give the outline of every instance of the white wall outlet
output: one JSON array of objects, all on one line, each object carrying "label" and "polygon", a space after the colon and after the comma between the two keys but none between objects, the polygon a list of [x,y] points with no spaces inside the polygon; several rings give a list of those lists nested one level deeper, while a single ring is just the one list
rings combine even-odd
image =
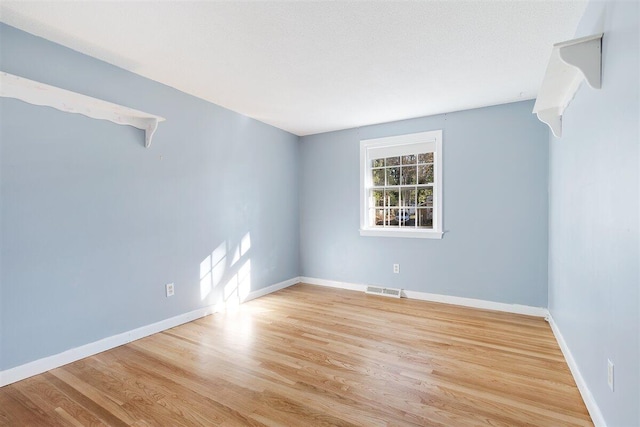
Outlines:
[{"label": "white wall outlet", "polygon": [[166,291],[166,296],[169,297],[173,296],[174,294],[174,283],[170,283],[165,285]]},{"label": "white wall outlet", "polygon": [[607,382],[609,387],[612,392],[614,391],[614,365],[612,361],[608,359],[607,361],[608,363],[607,378]]},{"label": "white wall outlet", "polygon": [[399,264],[393,264],[393,272],[397,274],[398,272],[399,274],[400,269]]}]

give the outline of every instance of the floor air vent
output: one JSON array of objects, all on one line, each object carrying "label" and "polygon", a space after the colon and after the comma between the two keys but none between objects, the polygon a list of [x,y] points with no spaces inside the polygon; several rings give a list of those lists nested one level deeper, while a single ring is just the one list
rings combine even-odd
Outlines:
[{"label": "floor air vent", "polygon": [[390,297],[401,298],[401,289],[386,288],[373,286],[367,286],[365,292],[369,294],[380,295]]}]

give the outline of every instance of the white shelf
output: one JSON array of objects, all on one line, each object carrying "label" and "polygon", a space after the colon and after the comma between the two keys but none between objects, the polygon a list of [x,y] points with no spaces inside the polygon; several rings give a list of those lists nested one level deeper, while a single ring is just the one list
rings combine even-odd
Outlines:
[{"label": "white shelf", "polygon": [[0,71],[0,96],[18,99],[31,104],[52,107],[62,111],[81,114],[91,118],[104,120],[123,125],[129,125],[145,131],[145,147],[149,147],[159,122],[164,121],[164,118],[109,102],[70,91],[31,80]]},{"label": "white shelf", "polygon": [[597,89],[601,88],[601,59],[602,33],[560,43],[554,45],[542,84],[533,111],[539,119],[550,127],[556,137],[560,137],[562,133],[562,114],[574,97],[582,81],[586,80],[592,88]]}]

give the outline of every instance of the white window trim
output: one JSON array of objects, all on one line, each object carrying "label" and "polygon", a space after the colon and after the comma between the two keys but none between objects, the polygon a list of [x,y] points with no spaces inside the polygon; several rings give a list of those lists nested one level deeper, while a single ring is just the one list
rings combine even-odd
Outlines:
[{"label": "white window trim", "polygon": [[[420,238],[442,239],[443,233],[443,195],[442,190],[443,186],[442,161],[442,130],[431,131],[374,139],[360,140],[360,236]],[[393,147],[407,144],[424,144],[428,146],[435,145],[434,156],[434,176],[436,181],[434,185],[433,215],[433,229],[398,229],[371,227],[367,225],[367,206],[368,190],[371,186],[371,179],[369,171],[373,152],[380,153],[389,150],[393,150]]]}]

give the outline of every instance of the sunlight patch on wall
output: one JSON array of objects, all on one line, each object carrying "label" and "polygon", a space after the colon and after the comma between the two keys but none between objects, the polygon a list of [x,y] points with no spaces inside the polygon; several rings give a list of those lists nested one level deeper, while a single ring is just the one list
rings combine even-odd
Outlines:
[{"label": "sunlight patch on wall", "polygon": [[251,239],[250,234],[248,231],[243,237],[241,241],[240,252],[241,250],[241,256],[247,255],[246,254],[251,247]]},{"label": "sunlight patch on wall", "polygon": [[251,261],[249,258],[245,263],[240,269],[238,273],[238,295],[241,302],[244,302],[251,290]]},{"label": "sunlight patch on wall", "polygon": [[218,286],[221,282],[224,276],[226,269],[226,246],[224,242],[223,242],[213,251],[212,256],[212,262],[213,266],[212,271],[212,281],[213,287]]},{"label": "sunlight patch on wall", "polygon": [[250,260],[246,260],[243,265],[239,268],[238,272],[231,277],[224,286],[223,295],[222,294],[223,301],[226,305],[231,304],[237,305],[245,300],[249,293],[251,288],[251,264]]},{"label": "sunlight patch on wall", "polygon": [[219,285],[223,278],[226,268],[226,242],[222,242],[216,249],[201,262],[200,267],[200,290],[201,300],[203,300],[209,296],[213,288]]},{"label": "sunlight patch on wall", "polygon": [[241,304],[247,298],[251,291],[251,261],[249,257],[251,246],[251,237],[248,231],[240,240],[235,247],[227,241],[223,242],[209,255],[200,263],[200,289],[201,301],[210,296],[214,289],[224,283],[219,292],[216,308],[221,311],[226,311]]},{"label": "sunlight patch on wall", "polygon": [[233,254],[230,266],[234,266],[240,259],[240,251],[238,246],[237,245],[233,251]]}]

